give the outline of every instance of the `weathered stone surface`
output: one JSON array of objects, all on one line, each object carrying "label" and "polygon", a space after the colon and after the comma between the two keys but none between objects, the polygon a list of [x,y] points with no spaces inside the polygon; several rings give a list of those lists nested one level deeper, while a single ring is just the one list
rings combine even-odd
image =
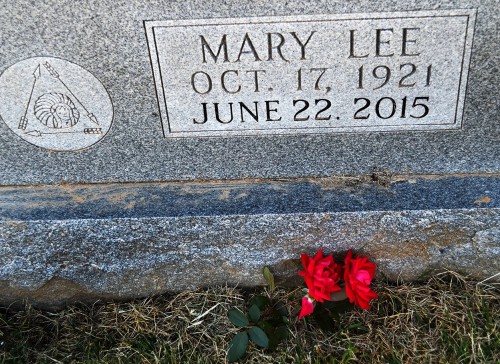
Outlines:
[{"label": "weathered stone surface", "polygon": [[261,269],[266,265],[273,267],[278,274],[291,275],[293,270],[287,262],[298,257],[301,252],[313,253],[320,248],[340,255],[353,247],[361,253],[369,255],[378,265],[379,276],[395,281],[412,280],[445,269],[454,269],[479,277],[492,276],[500,270],[499,250],[500,238],[500,211],[496,209],[377,212],[305,213],[282,215],[250,215],[156,218],[58,220],[21,222],[5,221],[0,224],[2,251],[0,261],[2,284],[0,289],[1,303],[6,304],[27,299],[40,306],[53,307],[75,300],[104,299],[127,299],[165,292],[216,284],[252,285],[262,283]]},{"label": "weathered stone surface", "polygon": [[442,179],[426,178],[405,180],[400,179],[380,185],[375,182],[335,179],[296,182],[226,183],[221,184],[191,183],[142,186],[62,186],[0,189],[0,274],[1,280],[0,303],[7,304],[26,298],[38,305],[53,308],[73,300],[126,299],[164,292],[215,284],[253,285],[262,283],[261,269],[267,264],[279,274],[287,278],[295,274],[294,266],[289,263],[303,252],[313,253],[320,247],[339,256],[351,248],[370,257],[379,265],[379,276],[395,281],[416,279],[443,269],[452,269],[481,278],[491,277],[500,270],[500,204],[498,181],[496,177]]},{"label": "weathered stone surface", "polygon": [[[494,0],[329,1],[276,0],[263,2],[186,1],[94,0],[79,2],[64,0],[0,0],[0,234],[0,303],[6,304],[27,299],[40,306],[52,308],[74,300],[123,299],[217,283],[251,285],[263,282],[259,271],[268,264],[285,277],[292,274],[290,260],[319,248],[341,255],[351,248],[370,256],[379,266],[380,275],[393,280],[411,280],[442,269],[453,269],[485,279],[499,272],[500,138],[498,119],[498,2]],[[205,97],[194,99],[175,81],[160,86],[150,41],[151,24],[214,24],[214,19],[280,16],[290,19],[316,19],[320,13],[327,19],[346,19],[350,13],[355,20],[328,32],[342,35],[336,44],[319,37],[314,56],[304,68],[327,67],[341,71],[331,101],[338,102],[344,98],[368,98],[373,109],[383,97],[385,107],[391,98],[415,104],[417,96],[432,99],[432,122],[444,122],[446,131],[429,124],[415,127],[415,118],[399,109],[396,129],[367,125],[365,119],[358,119],[372,132],[359,132],[360,123],[339,133],[299,134],[231,135],[212,131],[199,137],[169,138],[162,129],[165,111],[155,89],[165,87],[169,105],[186,103],[187,107],[171,115],[180,119]],[[421,28],[428,40],[420,58],[409,56],[417,67],[431,68],[424,78],[440,82],[415,88],[405,86],[411,78],[378,88],[386,66],[400,75],[406,56],[372,57],[377,51],[377,29],[400,29],[405,25]],[[278,87],[266,91],[280,99],[323,92],[323,84],[302,93],[290,93],[287,66],[271,66],[257,60],[251,69],[264,68],[278,72],[267,80]],[[190,71],[194,57],[190,49],[172,55],[185,38],[172,34],[162,39],[159,62],[171,62]],[[354,69],[336,57],[349,56],[349,24],[370,29],[373,45],[364,37],[356,51],[368,50],[367,64],[361,58]],[[343,88],[347,70],[373,76],[370,82]],[[278,17],[274,27],[260,24],[257,33],[301,30],[281,23]],[[415,52],[411,29],[405,40],[402,32],[393,35],[411,52]],[[388,51],[390,30],[380,32],[378,45]],[[221,21],[220,27],[205,35],[221,36],[233,20]],[[442,15],[462,17],[443,30]],[[408,19],[417,13],[429,15],[427,20]],[[229,70],[235,62],[228,62],[216,70]],[[335,57],[317,53],[324,50],[332,51]],[[342,102],[338,112],[350,111]],[[214,67],[206,65],[202,70],[212,72]],[[290,64],[298,70],[302,62]]]},{"label": "weathered stone surface", "polygon": [[222,215],[251,215],[336,212],[424,210],[447,209],[496,208],[500,207],[499,177],[490,175],[445,177],[433,176],[389,176],[375,174],[371,176],[355,178],[330,178],[274,181],[270,180],[166,183],[71,185],[34,186],[26,187],[13,186],[0,188],[0,220],[66,220],[82,218],[94,219],[148,217],[214,216]]}]

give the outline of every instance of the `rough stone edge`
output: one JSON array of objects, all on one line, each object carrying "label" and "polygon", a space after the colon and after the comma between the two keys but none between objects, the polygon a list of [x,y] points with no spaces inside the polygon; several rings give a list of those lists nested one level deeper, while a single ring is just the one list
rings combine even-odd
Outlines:
[{"label": "rough stone edge", "polygon": [[56,186],[0,187],[0,220],[56,220],[168,217],[234,215],[250,215],[370,211],[392,211],[481,208],[500,208],[500,175],[409,176],[392,176],[382,173],[354,178],[316,178],[276,181],[216,181],[181,183],[145,183],[73,185],[65,184]]},{"label": "rough stone edge", "polygon": [[457,209],[449,210],[391,211],[260,215],[214,216],[127,219],[27,221],[0,221],[0,304],[9,305],[26,301],[44,309],[57,309],[68,303],[79,301],[112,300],[123,300],[211,285],[223,284],[249,286],[263,284],[261,269],[268,264],[282,278],[293,277],[297,270],[292,262],[303,252],[313,253],[320,248],[341,258],[350,247],[377,263],[379,278],[394,281],[408,281],[421,279],[437,272],[449,269],[481,279],[492,277],[500,271],[500,209]]}]

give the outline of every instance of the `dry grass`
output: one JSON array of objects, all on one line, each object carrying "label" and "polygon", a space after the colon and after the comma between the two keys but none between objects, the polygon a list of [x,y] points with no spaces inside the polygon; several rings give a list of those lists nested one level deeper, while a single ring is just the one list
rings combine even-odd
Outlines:
[{"label": "dry grass", "polygon": [[[375,288],[380,297],[370,311],[353,310],[342,315],[336,329],[330,333],[320,331],[313,321],[297,321],[294,316],[290,321],[290,339],[272,353],[251,346],[244,362],[255,363],[484,363],[500,363],[500,292],[499,287],[487,282],[477,283],[453,273],[434,276],[427,284],[393,285],[378,283]],[[92,306],[72,306],[59,313],[47,313],[28,308],[19,312],[4,311],[0,313],[0,363],[224,363],[229,342],[236,331],[226,317],[227,310],[235,306],[244,309],[252,292],[226,287],[219,287],[192,292],[184,292],[174,296],[165,296],[127,303],[98,303]],[[277,295],[284,295],[287,291],[281,290]]]}]

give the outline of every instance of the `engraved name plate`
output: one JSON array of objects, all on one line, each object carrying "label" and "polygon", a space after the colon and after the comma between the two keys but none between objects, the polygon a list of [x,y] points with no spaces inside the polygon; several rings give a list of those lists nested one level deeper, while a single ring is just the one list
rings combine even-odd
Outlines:
[{"label": "engraved name plate", "polygon": [[165,137],[216,137],[284,134],[419,130],[448,130],[461,128],[476,11],[472,9],[458,10],[252,18],[146,21],[145,26]]}]

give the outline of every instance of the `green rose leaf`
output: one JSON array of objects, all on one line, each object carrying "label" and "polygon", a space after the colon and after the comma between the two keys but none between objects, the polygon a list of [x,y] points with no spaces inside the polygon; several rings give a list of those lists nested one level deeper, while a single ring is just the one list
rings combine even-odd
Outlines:
[{"label": "green rose leaf", "polygon": [[251,306],[249,310],[249,316],[252,322],[256,323],[259,321],[261,314],[260,308],[255,305],[255,304]]},{"label": "green rose leaf", "polygon": [[270,337],[269,344],[269,349],[274,350],[280,343],[288,338],[289,334],[289,330],[287,326],[279,326],[274,329],[271,335],[268,336]]},{"label": "green rose leaf", "polygon": [[250,304],[251,305],[255,304],[257,307],[261,309],[267,305],[269,305],[270,301],[268,297],[260,295],[257,295],[251,299]]},{"label": "green rose leaf", "polygon": [[238,360],[244,356],[249,341],[247,332],[241,332],[237,334],[232,340],[229,347],[227,354],[227,360],[230,362],[234,362]]},{"label": "green rose leaf", "polygon": [[268,336],[272,336],[271,335],[274,331],[275,327],[273,325],[270,321],[266,320],[267,321],[260,321],[258,324],[260,328],[264,330]]},{"label": "green rose leaf", "polygon": [[274,309],[274,313],[280,316],[286,317],[289,315],[287,307],[284,302],[280,302],[282,301],[276,303],[273,309]]},{"label": "green rose leaf", "polygon": [[263,275],[270,288],[271,292],[275,290],[276,286],[275,285],[274,277],[269,268],[267,266],[263,268]]},{"label": "green rose leaf", "polygon": [[256,326],[253,326],[249,331],[249,335],[251,340],[256,344],[264,348],[268,348],[269,344],[269,340],[268,337],[264,331],[260,328]]},{"label": "green rose leaf", "polygon": [[228,317],[231,323],[238,327],[244,327],[249,325],[249,321],[248,319],[240,310],[236,309],[232,309],[228,311]]},{"label": "green rose leaf", "polygon": [[281,327],[277,327],[275,331],[275,336],[280,340],[284,340],[288,338],[289,334],[289,330],[287,326],[279,326]]}]

